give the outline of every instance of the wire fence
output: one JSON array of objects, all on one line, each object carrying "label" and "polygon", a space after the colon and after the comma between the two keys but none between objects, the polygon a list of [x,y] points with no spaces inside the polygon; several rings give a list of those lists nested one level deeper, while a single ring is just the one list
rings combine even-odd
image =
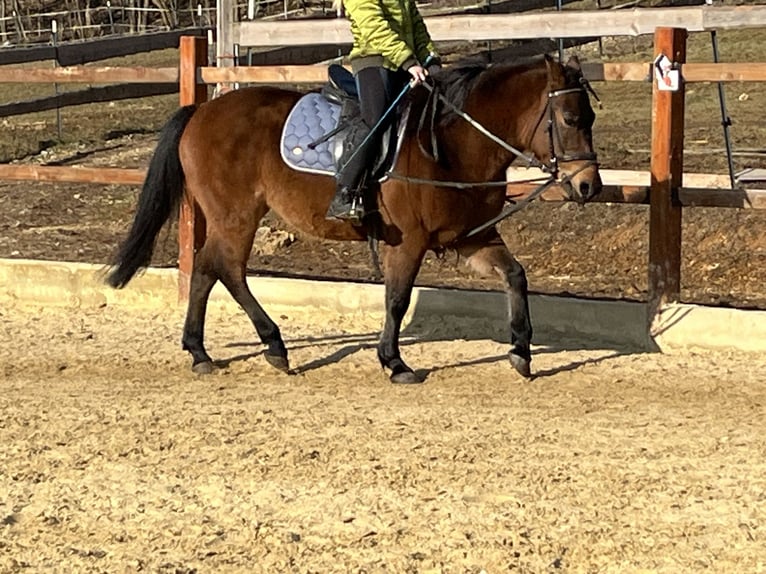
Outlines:
[{"label": "wire fence", "polygon": [[[214,0],[126,0],[0,0],[0,45],[9,46],[90,39],[101,37],[171,30],[190,27],[214,27],[216,22],[216,4]],[[332,0],[237,0],[233,7],[238,20],[262,18],[275,19],[333,16]],[[438,12],[451,9],[455,10],[469,6],[483,12],[503,11],[513,4],[515,0],[431,0],[419,4],[427,11]],[[592,8],[611,9],[661,3],[672,6],[675,0],[596,0]],[[531,3],[544,7],[560,9],[574,0],[528,0],[524,5]]]},{"label": "wire fence", "polygon": [[[0,0],[0,43],[3,47],[79,40],[190,28],[213,28],[216,24],[216,0]],[[232,7],[237,20],[266,19],[281,19],[336,16],[331,0],[235,0]],[[424,14],[443,14],[468,8],[483,13],[522,11],[533,9],[561,9],[574,2],[582,10],[583,0],[424,0],[418,2]],[[586,0],[587,7],[597,9],[619,9],[641,7],[736,2],[731,0]],[[764,3],[766,0],[748,0],[755,3]]]},{"label": "wire fence", "polygon": [[[108,0],[100,5],[90,5],[84,0],[62,0],[54,4],[49,4],[47,9],[19,0],[0,0],[0,42],[4,47],[52,42],[52,34],[56,34],[58,41],[69,41],[116,35],[163,31],[189,27],[214,27],[216,20],[215,2],[210,0],[196,3],[192,0],[185,6],[180,6],[176,0],[154,0],[150,5],[150,0]],[[271,17],[302,17],[320,14],[330,14],[332,0],[251,0],[237,3],[233,6],[240,19]]]}]

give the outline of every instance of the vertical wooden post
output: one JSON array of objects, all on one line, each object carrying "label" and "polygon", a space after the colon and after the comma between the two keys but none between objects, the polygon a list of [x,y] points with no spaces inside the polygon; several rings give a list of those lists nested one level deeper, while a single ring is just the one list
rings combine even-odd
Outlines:
[{"label": "vertical wooden post", "polygon": [[233,56],[234,45],[239,41],[234,39],[235,8],[235,3],[230,0],[216,0],[216,67],[226,67],[236,65]]},{"label": "vertical wooden post", "polygon": [[[179,221],[178,294],[180,302],[188,300],[191,276],[196,252],[204,244],[205,236],[205,230],[204,219],[200,213],[198,205],[185,192],[180,208]],[[207,65],[208,49],[206,37],[199,37],[183,36],[180,40],[180,57],[179,80],[180,106],[201,104],[207,100],[207,85],[197,82],[198,69]]]},{"label": "vertical wooden post", "polygon": [[[649,237],[648,301],[649,325],[663,304],[680,300],[681,236],[682,212],[678,194],[682,185],[683,165],[685,92],[682,77],[677,91],[661,91],[656,80],[653,85],[651,179]],[[686,30],[677,28],[657,28],[654,37],[655,57],[664,54],[673,64],[684,64],[686,57]]]}]

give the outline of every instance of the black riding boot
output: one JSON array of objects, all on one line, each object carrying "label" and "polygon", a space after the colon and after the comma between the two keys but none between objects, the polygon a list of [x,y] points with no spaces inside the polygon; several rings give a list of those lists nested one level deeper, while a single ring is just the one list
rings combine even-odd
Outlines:
[{"label": "black riding boot", "polygon": [[336,188],[336,192],[330,204],[326,214],[326,218],[331,219],[338,219],[354,221],[361,221],[363,216],[362,195],[361,191],[352,188],[346,185],[339,183]]},{"label": "black riding boot", "polygon": [[326,214],[326,218],[349,220],[360,223],[364,214],[363,203],[364,186],[368,175],[368,165],[374,155],[374,146],[376,142],[367,140],[364,146],[361,145],[371,130],[361,119],[344,140],[342,159],[338,162],[340,167],[337,177],[337,183],[336,192],[330,204]]}]

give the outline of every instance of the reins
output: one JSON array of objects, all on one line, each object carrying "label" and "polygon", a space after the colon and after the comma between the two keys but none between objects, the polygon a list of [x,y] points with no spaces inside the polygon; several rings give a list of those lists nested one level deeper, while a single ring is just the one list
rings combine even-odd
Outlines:
[{"label": "reins", "polygon": [[[467,113],[457,107],[440,93],[437,88],[427,83],[421,83],[431,94],[421,114],[418,127],[418,134],[423,129],[427,112],[430,107],[430,126],[432,153],[426,152],[418,137],[418,145],[423,154],[434,161],[438,161],[438,149],[434,127],[436,115],[436,99],[440,101],[462,119],[489,139],[511,153],[517,158],[525,161],[528,167],[536,167],[548,175],[548,179],[539,185],[526,197],[486,222],[470,230],[455,241],[472,237],[485,231],[511,215],[523,209],[557,181],[559,162],[565,162],[581,160],[596,162],[595,152],[565,155],[559,158],[555,152],[556,142],[563,151],[563,143],[556,127],[554,111],[551,102],[553,98],[564,95],[583,91],[595,94],[586,79],[582,78],[579,87],[552,90],[548,93],[545,106],[534,130],[536,132],[547,111],[549,116],[547,130],[549,138],[551,165],[545,164],[533,156],[527,155],[491,132]],[[481,187],[505,187],[511,182],[505,181],[463,182],[435,180],[402,175],[388,170],[386,177],[416,184],[429,184],[459,189],[469,189]],[[577,170],[573,175],[565,175],[562,184],[590,165],[586,165]],[[533,178],[512,183],[527,183],[537,181],[541,178]]]},{"label": "reins", "polygon": [[499,137],[494,134],[473,118],[467,113],[460,109],[456,106],[429,84],[424,82],[422,85],[452,111],[489,139],[494,142],[520,159],[526,162],[528,167],[535,167],[547,173],[551,173],[551,168],[533,156],[524,154],[523,152],[512,146]]},{"label": "reins", "polygon": [[[476,235],[494,226],[508,217],[524,208],[538,197],[553,184],[557,181],[551,177],[536,188],[526,197],[503,211],[493,218],[471,230],[459,239],[465,239]],[[571,175],[576,175],[588,166],[583,166]],[[569,179],[572,177],[566,174],[565,179]],[[513,182],[514,183],[523,183],[523,181]]]},{"label": "reins", "polygon": [[[438,99],[459,117],[485,136],[519,159],[525,161],[528,167],[534,167],[539,169],[550,176],[550,179],[555,180],[558,171],[556,161],[552,161],[552,166],[540,162],[536,157],[526,154],[509,144],[486,128],[467,113],[460,109],[451,102],[433,86],[427,83],[421,83],[431,94],[429,101]],[[385,177],[416,184],[431,184],[459,189],[469,189],[483,187],[498,187],[507,185],[508,181],[461,182],[437,180],[425,178],[418,178],[399,174],[390,170],[385,173]],[[427,109],[431,107],[431,123],[430,128],[433,154],[429,154],[423,147],[418,138],[418,144],[425,156],[434,161],[438,161],[438,154],[435,133],[433,128],[436,111],[435,103],[430,105],[427,103],[422,112],[419,122],[418,133],[424,126]],[[541,119],[550,106],[548,101],[542,112]],[[540,178],[525,180],[531,182]],[[573,90],[580,90],[584,88],[573,88]],[[556,158],[554,153],[551,158]]]}]

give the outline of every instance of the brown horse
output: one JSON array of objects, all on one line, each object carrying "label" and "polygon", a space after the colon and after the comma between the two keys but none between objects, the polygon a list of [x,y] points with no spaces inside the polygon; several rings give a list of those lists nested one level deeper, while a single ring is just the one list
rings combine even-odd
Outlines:
[{"label": "brown horse", "polygon": [[[565,66],[546,56],[522,62],[447,68],[433,78],[445,103],[432,128],[440,153],[437,161],[423,152],[420,110],[434,101],[422,84],[408,94],[412,108],[400,153],[388,179],[378,189],[379,237],[386,247],[383,253],[386,319],[377,350],[381,366],[390,370],[393,383],[420,382],[399,354],[400,325],[410,302],[412,287],[427,250],[455,249],[481,274],[498,274],[505,284],[509,308],[512,366],[525,377],[530,376],[532,326],[529,315],[526,274],[491,224],[476,234],[470,232],[500,214],[507,196],[503,183],[506,169],[514,159],[545,164],[573,200],[585,201],[599,192],[601,184],[592,144],[593,111],[578,62],[570,60]],[[146,178],[129,235],[121,245],[107,280],[113,287],[124,287],[139,269],[149,264],[157,234],[176,209],[184,193],[199,205],[206,227],[206,240],[195,256],[182,344],[192,355],[194,372],[207,373],[213,368],[203,343],[206,307],[210,290],[219,279],[248,315],[265,347],[265,359],[278,369],[288,371],[287,351],[279,329],[251,293],[246,282],[246,266],[260,219],[271,209],[292,226],[319,237],[343,241],[367,240],[367,230],[345,222],[324,219],[335,185],[332,177],[293,170],[280,157],[279,140],[286,117],[302,93],[266,86],[236,90],[201,105],[180,108],[163,129]]]}]

